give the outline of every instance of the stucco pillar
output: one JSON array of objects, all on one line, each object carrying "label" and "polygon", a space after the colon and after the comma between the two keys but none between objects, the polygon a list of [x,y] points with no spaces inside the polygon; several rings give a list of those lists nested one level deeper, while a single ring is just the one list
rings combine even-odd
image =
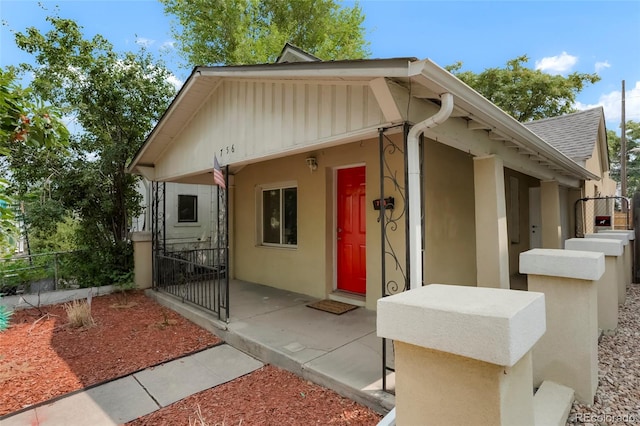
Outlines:
[{"label": "stucco pillar", "polygon": [[504,176],[504,166],[501,158],[492,155],[484,157],[474,157],[475,216],[476,226],[476,251],[477,273],[477,286],[510,289],[509,274],[508,239]]},{"label": "stucco pillar", "polygon": [[542,246],[542,248],[557,249],[562,248],[561,235],[562,237],[561,224],[559,185],[557,181],[540,181],[540,187],[541,209]]},{"label": "stucco pillar", "polygon": [[605,272],[598,282],[597,287],[598,327],[608,334],[614,332],[617,327],[618,321],[618,296],[621,279],[619,276],[619,266],[624,253],[622,240],[582,238],[575,238],[565,241],[565,249],[570,250],[597,252],[605,254]]},{"label": "stucco pillar", "polygon": [[574,389],[576,397],[582,403],[593,404],[598,381],[598,328],[597,283],[605,272],[605,257],[603,253],[554,249],[534,249],[520,254],[520,272],[528,275],[528,289],[545,294],[547,331],[533,349],[533,373],[534,385],[538,386],[544,381],[552,381]]},{"label": "stucco pillar", "polygon": [[628,234],[624,233],[603,232],[589,233],[585,234],[585,238],[608,239],[616,239],[622,241],[624,249],[623,257],[619,261],[619,273],[618,302],[620,305],[624,304],[626,297],[626,291],[631,279],[631,268],[630,264],[631,260],[630,251],[629,238]]},{"label": "stucco pillar", "polygon": [[597,233],[604,233],[623,234],[628,236],[629,243],[627,252],[625,252],[625,261],[628,268],[628,274],[629,272],[628,281],[631,285],[634,281],[634,263],[635,255],[634,251],[635,231],[633,230],[602,230]]},{"label": "stucco pillar", "polygon": [[134,277],[136,288],[140,289],[144,289],[152,287],[152,233],[147,231],[140,232],[131,232],[131,240],[133,243],[134,267]]},{"label": "stucco pillar", "polygon": [[433,284],[380,299],[377,306],[377,336],[394,339],[396,380],[396,424],[401,425],[523,425],[534,425],[531,349],[545,331],[545,302],[543,294],[513,290]]}]

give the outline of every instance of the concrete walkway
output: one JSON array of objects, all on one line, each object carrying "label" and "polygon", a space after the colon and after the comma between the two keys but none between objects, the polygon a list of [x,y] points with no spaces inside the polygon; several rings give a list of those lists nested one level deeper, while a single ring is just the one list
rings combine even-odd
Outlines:
[{"label": "concrete walkway", "polygon": [[51,403],[30,409],[0,420],[1,426],[22,426],[26,425],[57,426],[61,425],[70,426],[106,426],[119,425],[148,414],[198,392],[217,386],[249,373],[261,367],[263,363],[248,355],[226,344],[218,346],[151,368],[139,372],[111,382],[65,396]]},{"label": "concrete walkway", "polygon": [[[218,320],[212,314],[184,303],[164,293],[148,290],[147,295],[222,338],[225,344],[98,386],[68,395],[48,404],[41,405],[0,420],[0,426],[29,425],[118,425],[147,414],[193,394],[229,381],[255,370],[268,363],[290,371],[305,379],[329,388],[344,396],[384,414],[395,406],[395,396],[382,390],[382,342],[376,335],[376,312],[360,308],[338,315],[311,309],[305,305],[315,300],[304,295],[241,281],[233,280],[230,284],[230,321],[226,323]],[[390,390],[394,388],[394,374],[388,374],[387,385]],[[387,353],[389,365],[393,365],[393,351],[388,344]],[[73,295],[57,295],[66,299]],[[50,296],[46,301],[55,303]],[[13,305],[20,303],[17,297]]]},{"label": "concrete walkway", "polygon": [[[149,290],[147,294],[204,328],[221,337],[225,342],[265,363],[272,364],[292,372],[303,378],[333,390],[384,415],[395,406],[394,394],[382,391],[382,340],[376,336],[376,313],[361,307],[341,315],[336,315],[307,307],[308,303],[315,300],[305,295],[232,279],[230,285],[230,319],[228,323],[217,320],[214,316],[163,293]],[[390,390],[395,388],[394,373],[387,375],[387,386]],[[393,366],[393,351],[389,343],[387,349],[388,365]]]}]

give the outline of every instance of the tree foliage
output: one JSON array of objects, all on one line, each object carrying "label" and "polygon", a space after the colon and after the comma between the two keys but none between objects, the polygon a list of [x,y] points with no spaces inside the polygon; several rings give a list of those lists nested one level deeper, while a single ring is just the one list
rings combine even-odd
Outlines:
[{"label": "tree foliage", "polygon": [[[46,18],[53,28],[45,34],[33,26],[16,35],[16,43],[21,49],[34,55],[35,65],[22,64],[20,69],[33,75],[32,89],[44,99],[60,108],[75,121],[75,128],[70,141],[70,155],[60,155],[50,160],[47,167],[32,163],[33,167],[24,167],[16,177],[17,184],[24,186],[22,194],[38,201],[32,204],[30,225],[41,228],[47,223],[55,230],[59,221],[70,214],[80,221],[76,239],[78,248],[87,250],[85,260],[88,269],[85,275],[85,284],[105,284],[112,280],[112,271],[126,275],[131,267],[128,237],[129,217],[136,214],[139,207],[139,196],[135,188],[136,177],[126,173],[126,166],[166,107],[174,93],[174,88],[168,81],[169,73],[161,62],[156,62],[145,50],[121,54],[114,52],[112,45],[100,35],[85,40],[76,21],[56,17]],[[31,152],[15,152],[16,160],[28,157]]]},{"label": "tree foliage", "polygon": [[[640,123],[633,121],[627,121],[626,126],[626,142],[627,154],[626,158],[627,180],[627,194],[623,196],[632,197],[634,193],[640,191]],[[613,130],[608,130],[607,135],[611,173],[611,177],[619,183],[621,180],[621,137],[616,134]]]},{"label": "tree foliage", "polygon": [[364,16],[360,7],[356,4],[353,8],[341,7],[336,0],[297,0],[292,2],[276,0],[161,0],[165,7],[165,13],[177,17],[172,24],[172,31],[183,57],[189,65],[252,64],[274,62],[286,42],[290,43],[325,60],[360,59],[369,56],[368,44],[364,37]]},{"label": "tree foliage", "polygon": [[[60,117],[60,112],[54,107],[46,104],[40,99],[35,96],[31,90],[22,88],[15,81],[15,75],[11,72],[0,69],[0,157],[1,161],[0,166],[4,176],[14,176],[19,173],[25,162],[31,161],[36,157],[42,159],[52,150],[64,149],[68,141],[69,134]],[[5,245],[17,231],[15,224],[12,206],[15,202],[10,191],[9,180],[2,178],[0,182],[0,246]],[[18,162],[13,153],[28,151],[32,154],[28,157],[22,157]]]},{"label": "tree foliage", "polygon": [[550,75],[539,70],[535,70],[525,67],[530,58],[524,55],[507,61],[505,68],[489,68],[478,74],[470,71],[461,71],[463,63],[459,62],[446,68],[451,72],[486,98],[519,121],[524,122],[575,112],[574,106],[577,94],[582,91],[585,85],[595,83],[601,79],[597,74],[573,73],[565,77],[560,75]]}]

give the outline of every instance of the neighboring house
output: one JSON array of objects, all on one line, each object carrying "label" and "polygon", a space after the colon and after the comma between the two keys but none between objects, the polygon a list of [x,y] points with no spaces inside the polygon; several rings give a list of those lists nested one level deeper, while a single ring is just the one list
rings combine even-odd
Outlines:
[{"label": "neighboring house", "polygon": [[593,173],[603,178],[599,181],[585,181],[584,197],[612,196],[616,195],[616,183],[610,176],[608,147],[604,111],[602,107],[590,109],[570,114],[533,121],[525,124],[525,126],[574,161]]},{"label": "neighboring house", "polygon": [[[548,118],[526,123],[525,126],[567,156],[596,175],[602,178],[598,181],[587,180],[583,187],[582,198],[598,198],[615,197],[617,192],[617,183],[610,176],[608,146],[604,112],[602,107],[595,108],[561,116]],[[613,216],[616,209],[616,202],[612,199],[583,201],[575,206],[569,204],[569,211],[564,216],[568,222],[568,226],[563,226],[563,232],[575,230],[576,209],[582,210],[582,224],[581,234],[588,232],[595,232],[597,228],[594,222],[594,216]],[[573,232],[563,233],[563,239],[574,237]],[[617,205],[617,211],[622,206]]]},{"label": "neighboring house", "polygon": [[[280,57],[281,63],[240,66],[196,67],[128,168],[152,181],[211,185],[215,155],[227,174],[228,229],[230,277],[323,298],[345,299],[373,310],[379,297],[424,283],[436,283],[509,288],[518,271],[518,253],[529,250],[535,237],[541,246],[561,249],[568,208],[585,193],[585,188],[607,178],[605,168],[590,170],[587,163],[575,161],[432,61],[407,58],[333,61],[319,61],[288,45]],[[530,188],[539,188],[539,201],[530,202]],[[536,214],[536,229],[529,226]]]},{"label": "neighboring house", "polygon": [[[210,247],[214,238],[215,223],[217,208],[215,201],[217,193],[217,187],[210,185],[167,183],[162,194],[163,211],[164,228],[162,237],[168,246],[175,248],[189,249],[204,248]],[[141,206],[142,210],[141,214],[132,220],[131,232],[146,231],[151,231],[154,218],[152,214],[154,197],[152,183],[143,178],[139,181],[137,190],[142,196]]]}]

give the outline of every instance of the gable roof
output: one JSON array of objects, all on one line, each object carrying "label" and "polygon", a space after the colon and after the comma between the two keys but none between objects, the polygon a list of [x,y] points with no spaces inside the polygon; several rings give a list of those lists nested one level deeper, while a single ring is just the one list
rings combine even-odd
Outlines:
[{"label": "gable roof", "polygon": [[[604,114],[602,106],[570,114],[538,120],[523,124],[530,130],[567,156],[577,162],[582,163],[592,157],[595,148],[600,136],[601,125],[604,126]],[[604,132],[606,142],[606,128]]]},{"label": "gable roof", "polygon": [[275,62],[277,63],[298,62],[316,62],[321,60],[317,57],[287,42]]},{"label": "gable roof", "polygon": [[376,81],[395,82],[400,86],[409,88],[409,96],[437,104],[440,94],[447,92],[454,96],[454,116],[465,120],[469,129],[488,132],[490,140],[503,141],[507,149],[512,149],[554,172],[575,179],[599,180],[599,176],[589,171],[517,121],[449,72],[428,59],[420,60],[413,58],[296,62],[232,66],[196,67],[148,137],[129,164],[128,172],[139,173],[144,168],[154,168],[156,161],[179,134],[192,117],[223,81],[241,79],[257,81],[337,82],[341,84],[361,83],[372,84]]}]

